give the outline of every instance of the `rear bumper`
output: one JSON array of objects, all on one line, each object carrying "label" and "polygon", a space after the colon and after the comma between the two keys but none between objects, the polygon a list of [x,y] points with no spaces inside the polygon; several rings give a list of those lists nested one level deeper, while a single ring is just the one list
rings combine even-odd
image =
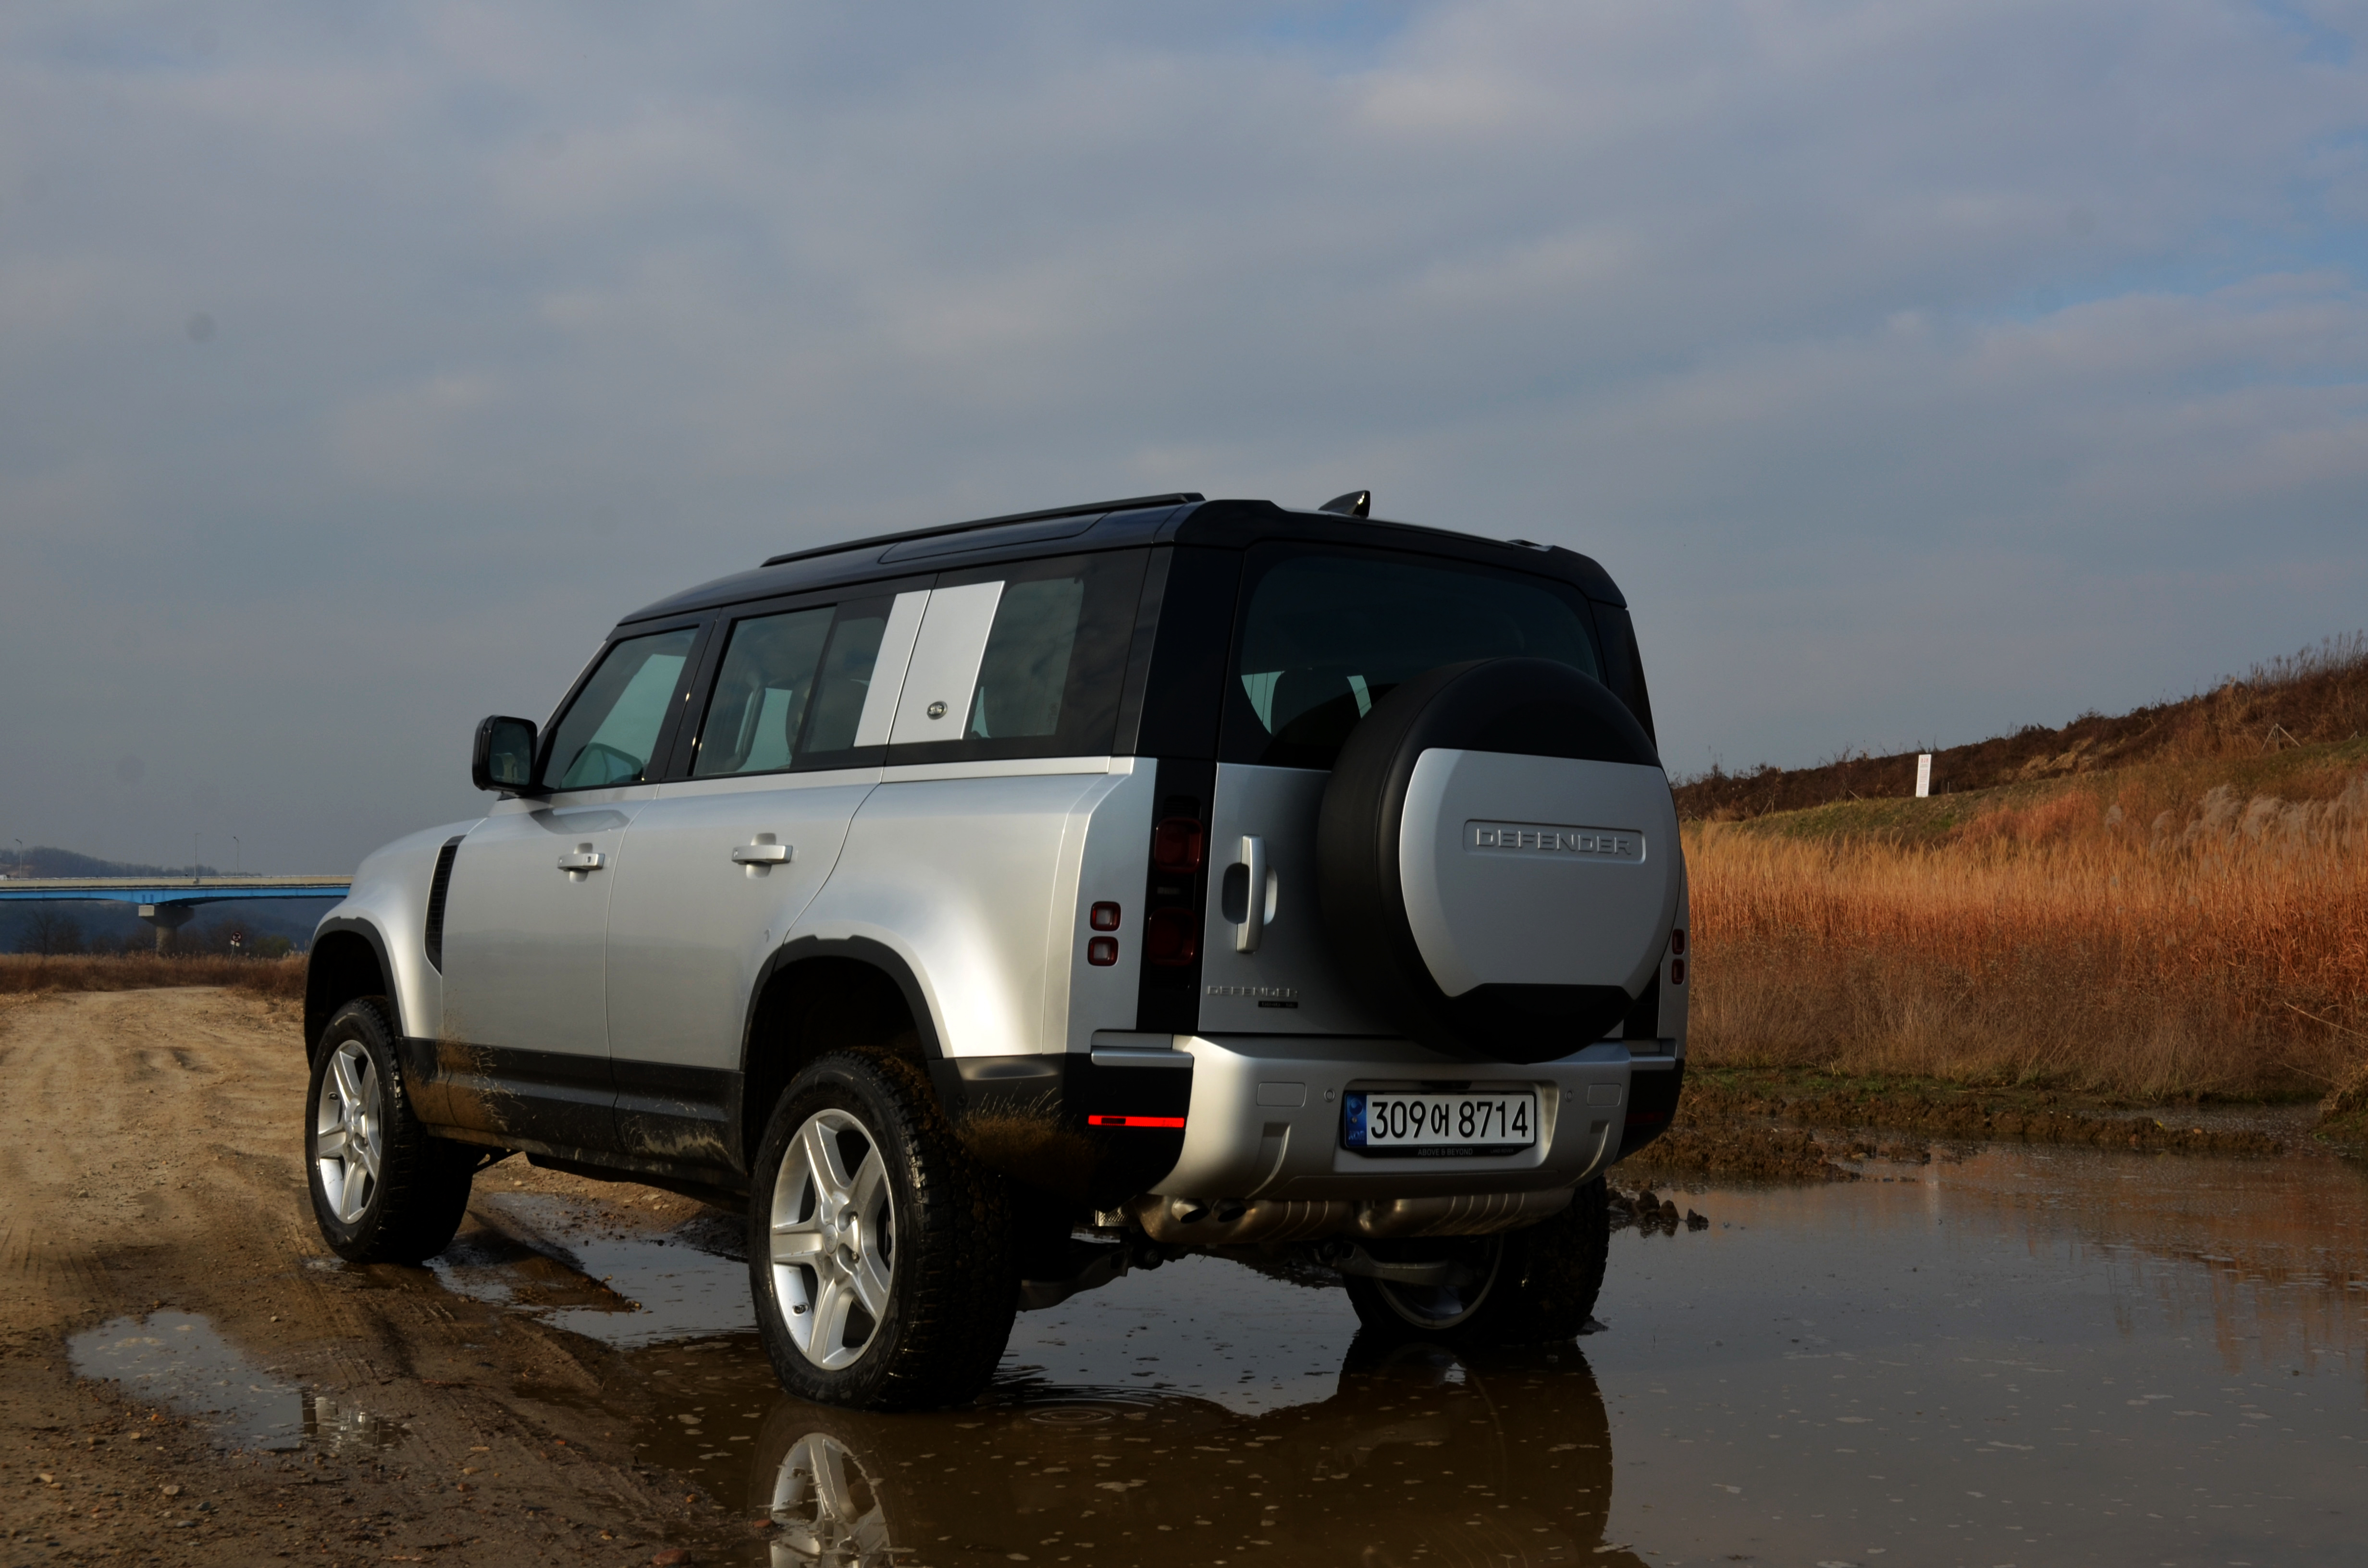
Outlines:
[{"label": "rear bumper", "polygon": [[[1621,1152],[1632,1068],[1625,1047],[1608,1041],[1560,1061],[1521,1065],[1462,1062],[1398,1040],[1230,1036],[1174,1036],[1174,1046],[1193,1057],[1190,1108],[1180,1157],[1151,1190],[1169,1198],[1354,1200],[1540,1191],[1571,1187],[1602,1171]],[[1430,1158],[1371,1156],[1340,1147],[1341,1096],[1349,1088],[1533,1088],[1539,1093],[1540,1140],[1533,1148],[1507,1156]]]}]

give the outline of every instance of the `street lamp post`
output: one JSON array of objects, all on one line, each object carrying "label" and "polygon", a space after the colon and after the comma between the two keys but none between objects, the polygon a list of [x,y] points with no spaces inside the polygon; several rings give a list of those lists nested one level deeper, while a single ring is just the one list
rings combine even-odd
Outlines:
[{"label": "street lamp post", "polygon": [[234,847],[234,855],[233,876],[241,875],[241,869],[243,852],[243,845],[239,835],[232,835]]}]

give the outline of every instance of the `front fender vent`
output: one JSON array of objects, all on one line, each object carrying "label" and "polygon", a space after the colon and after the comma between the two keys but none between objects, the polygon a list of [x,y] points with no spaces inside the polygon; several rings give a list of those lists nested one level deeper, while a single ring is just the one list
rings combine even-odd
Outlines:
[{"label": "front fender vent", "polygon": [[446,904],[449,887],[461,836],[454,836],[442,846],[436,863],[427,905],[424,931],[424,946],[428,963],[440,973],[442,965],[442,946]]}]

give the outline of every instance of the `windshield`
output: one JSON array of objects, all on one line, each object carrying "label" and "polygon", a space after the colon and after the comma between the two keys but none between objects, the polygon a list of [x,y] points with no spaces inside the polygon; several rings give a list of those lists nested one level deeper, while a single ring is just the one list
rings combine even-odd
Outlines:
[{"label": "windshield", "polygon": [[1600,679],[1600,667],[1579,596],[1562,585],[1414,558],[1355,554],[1298,554],[1276,562],[1258,577],[1249,597],[1227,725],[1227,756],[1273,766],[1328,767],[1354,724],[1397,684],[1441,665],[1496,656],[1538,656],[1571,665]]}]

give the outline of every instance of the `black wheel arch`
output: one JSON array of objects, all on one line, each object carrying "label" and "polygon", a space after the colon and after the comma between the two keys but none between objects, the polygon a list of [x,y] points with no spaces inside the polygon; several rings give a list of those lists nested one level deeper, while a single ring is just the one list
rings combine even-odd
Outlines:
[{"label": "black wheel arch", "polygon": [[316,1056],[323,1032],[339,1007],[359,996],[381,997],[398,1038],[407,1032],[393,982],[394,971],[383,935],[368,920],[347,916],[328,919],[318,927],[307,960],[303,1037],[307,1063]]},{"label": "black wheel arch", "polygon": [[928,1073],[945,1054],[919,979],[901,954],[877,939],[803,937],[784,944],[768,958],[751,988],[742,1048],[741,1142],[744,1161],[753,1162],[776,1101],[803,1066],[835,1051],[867,1046],[911,1060]]}]

